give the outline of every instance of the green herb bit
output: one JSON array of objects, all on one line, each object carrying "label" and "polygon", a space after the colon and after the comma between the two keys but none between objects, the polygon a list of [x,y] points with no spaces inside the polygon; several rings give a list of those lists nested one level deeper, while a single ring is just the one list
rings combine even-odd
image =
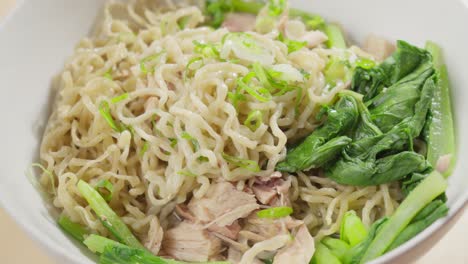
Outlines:
[{"label": "green herb bit", "polygon": [[174,148],[175,148],[176,144],[177,146],[178,140],[175,138],[169,138],[170,144],[171,147]]},{"label": "green herb bit", "polygon": [[135,248],[144,249],[144,248],[121,219],[109,206],[101,195],[92,187],[87,183],[81,180],[78,183],[78,189],[80,193],[86,200],[103,224],[118,240],[127,245]]},{"label": "green herb bit", "polygon": [[375,61],[370,59],[364,58],[359,58],[356,62],[356,67],[360,67],[367,70],[374,68],[377,65]]},{"label": "green herb bit", "polygon": [[237,82],[238,86],[243,90],[244,90],[257,100],[261,102],[267,102],[271,100],[272,96],[267,88],[261,87],[252,87],[246,84],[245,80],[250,80],[248,79],[252,77],[247,77],[250,75],[248,75],[242,79],[238,79]]},{"label": "green herb bit", "polygon": [[146,152],[147,152],[149,148],[149,144],[146,140],[142,147],[139,153],[139,156],[142,157],[143,157]]},{"label": "green herb bit", "polygon": [[225,153],[223,153],[222,156],[226,161],[238,167],[246,169],[252,172],[258,172],[261,170],[257,162],[250,160],[237,157],[231,156]]},{"label": "green herb bit", "polygon": [[285,0],[269,0],[268,5],[269,15],[274,16],[272,17],[277,17],[282,14],[287,7],[287,1]]},{"label": "green herb bit", "polygon": [[120,133],[121,132],[123,131],[122,127],[117,124],[113,118],[110,112],[110,107],[108,102],[107,101],[103,101],[101,103],[100,102],[99,111],[102,116],[106,121],[111,128],[115,131]]},{"label": "green herb bit", "polygon": [[293,208],[284,206],[280,207],[274,207],[258,211],[256,215],[260,218],[265,218],[276,219],[285,217],[291,215],[293,212]]},{"label": "green herb bit", "polygon": [[113,185],[109,180],[105,179],[106,180],[101,180],[95,187],[95,188],[104,199],[105,200],[108,202],[112,200],[113,192]]},{"label": "green herb bit", "polygon": [[261,125],[263,122],[263,116],[262,112],[258,110],[253,110],[255,111],[251,111],[248,116],[244,123],[244,125],[248,127],[252,132],[256,131]]},{"label": "green herb bit", "polygon": [[128,97],[129,99],[129,95],[128,93],[124,93],[124,94],[117,96],[111,99],[110,98],[110,103],[112,104],[116,104],[127,99]]},{"label": "green herb bit", "polygon": [[148,64],[150,64],[150,63],[160,59],[161,57],[165,52],[163,51],[160,52],[152,55],[150,55],[144,58],[140,61],[140,69],[143,74],[154,73],[155,71],[155,66],[152,66],[149,70],[148,68]]},{"label": "green herb bit", "polygon": [[113,81],[112,70],[112,68],[111,68],[103,74],[103,77],[109,80]]},{"label": "green herb bit", "polygon": [[217,48],[214,44],[208,44],[202,43],[196,40],[194,40],[193,43],[195,46],[195,53],[202,55],[203,57],[210,58],[219,58],[220,56],[219,50]]},{"label": "green herb bit", "polygon": [[72,222],[66,215],[62,214],[58,220],[58,224],[62,230],[71,235],[72,237],[82,243],[85,239],[85,235],[86,237],[89,233],[86,229],[86,228],[79,224]]},{"label": "green herb bit", "polygon": [[201,163],[208,162],[209,162],[209,161],[208,157],[204,156],[199,156],[197,159],[197,161]]},{"label": "green herb bit", "polygon": [[186,16],[182,17],[177,20],[177,24],[180,30],[184,30],[185,29],[187,25],[190,20],[191,16]]},{"label": "green herb bit", "polygon": [[183,171],[179,171],[178,174],[184,176],[193,177],[197,177],[198,175],[188,170],[181,170]]},{"label": "green herb bit", "polygon": [[191,145],[192,145],[193,149],[195,152],[199,150],[200,148],[200,146],[198,140],[196,139],[188,133],[184,131],[181,136],[182,138],[187,140],[190,141]]}]

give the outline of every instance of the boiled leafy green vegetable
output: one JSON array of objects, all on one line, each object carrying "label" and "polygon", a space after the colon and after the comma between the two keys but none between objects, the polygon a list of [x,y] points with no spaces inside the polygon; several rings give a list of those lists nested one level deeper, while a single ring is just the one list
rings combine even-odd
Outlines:
[{"label": "boiled leafy green vegetable", "polygon": [[346,44],[345,38],[339,26],[334,24],[328,24],[330,25],[326,25],[324,31],[328,38],[327,45],[329,48],[333,48],[346,49],[347,45]]},{"label": "boiled leafy green vegetable", "polygon": [[83,242],[85,237],[89,232],[86,230],[87,229],[79,224],[73,222],[66,216],[62,214],[59,219],[58,223],[61,228],[62,229],[69,234],[78,241]]},{"label": "boiled leafy green vegetable", "polygon": [[341,264],[340,260],[331,252],[329,248],[320,242],[316,245],[316,248],[310,264]]},{"label": "boiled leafy green vegetable", "polygon": [[428,119],[426,139],[427,145],[427,160],[436,168],[440,159],[446,158],[446,166],[442,165],[441,172],[447,178],[452,172],[456,161],[455,156],[456,149],[455,140],[454,122],[452,112],[450,89],[447,68],[443,61],[442,51],[434,42],[428,42],[426,45],[426,49],[431,53],[434,59],[434,65],[438,71],[438,81],[432,103]]},{"label": "boiled leafy green vegetable", "polygon": [[[436,86],[436,79],[430,54],[426,51],[413,46],[403,41],[399,41],[397,51],[382,64],[374,67],[364,64],[365,68],[358,66],[353,79],[352,88],[358,92],[365,93],[364,97],[360,94],[347,91],[340,93],[340,99],[335,106],[329,108],[327,120],[300,144],[289,150],[285,160],[277,165],[277,169],[281,171],[293,172],[326,166],[326,176],[341,184],[362,186],[377,185],[394,181],[400,180],[414,173],[425,173],[432,168],[423,156],[413,151],[412,143],[415,138],[419,137],[426,121]],[[345,110],[339,107],[344,98],[353,102],[350,115],[349,109]]]},{"label": "boiled leafy green vegetable", "polygon": [[321,244],[325,245],[330,251],[333,255],[337,257],[342,263],[346,254],[350,248],[350,245],[342,240],[329,237],[325,237],[325,238],[321,240]]},{"label": "boiled leafy green vegetable", "polygon": [[143,249],[144,248],[122,220],[120,218],[109,206],[101,195],[92,187],[87,183],[83,181],[78,181],[78,189],[80,193],[86,200],[106,228],[120,241],[131,247]]},{"label": "boiled leafy green vegetable", "polygon": [[300,144],[296,147],[288,152],[286,159],[277,165],[277,171],[295,172],[301,170],[306,170],[320,167],[338,157],[345,146],[351,142],[351,139],[343,135],[354,126],[357,121],[359,113],[356,98],[350,94],[342,93],[338,101],[333,108],[328,109],[328,120],[322,126],[317,129]]},{"label": "boiled leafy green vegetable", "polygon": [[368,233],[367,229],[364,225],[361,220],[354,211],[348,211],[344,216],[341,223],[340,233],[340,237],[343,241],[348,243],[350,246],[354,246],[363,241]]},{"label": "boiled leafy green vegetable", "polygon": [[[377,234],[363,256],[361,262],[366,262],[376,258],[388,251],[390,247],[395,240],[408,226],[417,214],[437,197],[445,192],[447,185],[447,183],[443,177],[437,172],[433,172],[416,187],[406,198],[400,205],[388,221]],[[436,215],[440,217],[440,214]]]}]

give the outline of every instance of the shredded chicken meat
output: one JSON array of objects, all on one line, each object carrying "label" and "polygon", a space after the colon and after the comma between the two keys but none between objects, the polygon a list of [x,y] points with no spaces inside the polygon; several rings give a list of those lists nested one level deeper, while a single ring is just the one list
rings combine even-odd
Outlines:
[{"label": "shredded chicken meat", "polygon": [[221,240],[212,235],[207,231],[205,231],[201,225],[186,222],[182,222],[174,228],[168,230],[165,234],[163,242],[163,249],[166,254],[176,259],[186,261],[208,261],[213,259],[219,255],[221,251]]}]

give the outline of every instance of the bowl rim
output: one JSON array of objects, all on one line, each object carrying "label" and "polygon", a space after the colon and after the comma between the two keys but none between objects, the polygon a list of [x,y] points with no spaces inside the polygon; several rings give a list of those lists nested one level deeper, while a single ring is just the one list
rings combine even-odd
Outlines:
[{"label": "bowl rim", "polygon": [[[49,254],[51,257],[69,261],[71,263],[81,263],[83,257],[87,257],[83,254],[78,255],[74,253],[72,254],[58,244],[47,236],[44,236],[40,229],[36,229],[29,225],[24,218],[18,216],[18,208],[15,208],[12,204],[6,203],[3,195],[0,191],[0,206],[27,235],[37,245]],[[420,233],[419,234],[395,249],[369,262],[369,264],[387,263],[392,261],[408,252],[420,244],[439,230],[448,222],[454,219],[458,212],[459,212],[466,207],[468,208],[468,188],[460,196],[449,209],[449,212],[447,216],[438,220]],[[0,34],[7,24],[8,25],[14,16],[23,6],[27,0],[16,0],[15,5],[3,19],[0,23]],[[55,226],[60,229],[58,225]]]}]

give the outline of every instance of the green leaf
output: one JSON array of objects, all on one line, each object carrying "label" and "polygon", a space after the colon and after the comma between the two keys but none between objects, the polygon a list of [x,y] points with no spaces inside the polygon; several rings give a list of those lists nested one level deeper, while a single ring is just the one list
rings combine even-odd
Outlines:
[{"label": "green leaf", "polygon": [[66,216],[63,213],[58,220],[58,223],[62,230],[71,235],[72,237],[80,242],[83,242],[85,238],[89,233],[87,229],[81,225],[73,222]]},{"label": "green leaf", "polygon": [[80,193],[86,200],[103,224],[118,240],[127,245],[136,248],[144,248],[120,218],[109,206],[101,195],[92,187],[81,179],[78,183],[78,189]]},{"label": "green leaf", "polygon": [[343,135],[354,126],[357,121],[359,116],[359,112],[357,100],[354,95],[340,93],[340,98],[333,108],[329,108],[327,122],[318,128],[301,143],[294,148],[288,151],[286,159],[278,164],[276,168],[278,171],[292,172],[320,167],[329,162],[337,158],[345,146],[351,142],[351,139]]},{"label": "green leaf", "polygon": [[349,211],[345,213],[345,214],[342,220],[340,230],[340,239],[348,243],[352,247],[360,243],[366,238],[368,233],[367,229],[364,225],[359,217],[357,216],[355,211]]},{"label": "green leaf", "polygon": [[258,172],[261,170],[257,162],[250,160],[237,157],[231,156],[225,153],[222,154],[222,155],[225,160],[229,163],[238,167],[243,168],[252,172]]},{"label": "green leaf", "polygon": [[265,218],[276,219],[285,217],[291,215],[293,212],[293,208],[284,206],[280,207],[274,207],[258,211],[256,215],[260,218]]},{"label": "green leaf", "polygon": [[376,258],[385,253],[398,236],[411,222],[414,217],[426,206],[433,200],[446,191],[447,183],[443,177],[437,172],[433,172],[416,187],[406,198],[400,205],[392,216],[378,233],[370,245],[363,257],[361,262],[367,262]]},{"label": "green leaf", "polygon": [[287,7],[287,1],[285,0],[270,0],[268,1],[268,5],[269,15],[270,15],[274,17],[278,17],[279,16],[284,12]]}]

